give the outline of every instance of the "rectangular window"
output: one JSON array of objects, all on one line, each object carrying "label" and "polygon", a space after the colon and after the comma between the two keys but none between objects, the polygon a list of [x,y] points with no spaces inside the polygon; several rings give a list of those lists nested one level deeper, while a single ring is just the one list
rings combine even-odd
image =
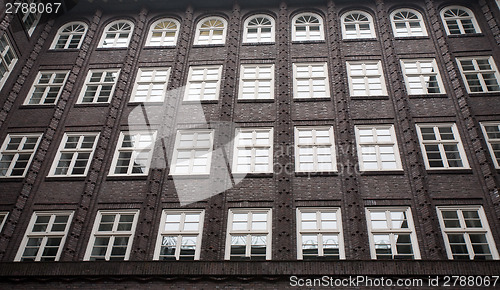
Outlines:
[{"label": "rectangular window", "polygon": [[239,128],[241,129],[236,129],[235,146],[233,161],[233,173],[271,173],[273,169],[273,128]]},{"label": "rectangular window", "polygon": [[298,246],[298,260],[336,259],[345,259],[341,221],[340,209],[336,208],[297,208]]},{"label": "rectangular window", "polygon": [[73,215],[73,211],[63,211],[59,212],[34,212],[28,226],[26,233],[16,256],[15,261],[58,261],[60,257],[66,239]]},{"label": "rectangular window", "polygon": [[[42,15],[37,8],[38,8],[38,6],[41,2],[38,0],[25,0],[27,1],[21,3],[27,3],[28,5],[26,10],[24,9],[19,9],[22,13],[22,23],[25,29],[29,36],[31,36],[37,25]],[[30,7],[34,7],[32,6],[33,4],[35,8],[36,7],[34,10]]]},{"label": "rectangular window", "polygon": [[154,260],[199,260],[203,227],[204,211],[202,210],[189,210],[185,211],[169,210],[165,210],[164,209],[160,226],[157,244],[154,256]]},{"label": "rectangular window", "polygon": [[135,230],[138,218],[139,212],[138,210],[123,210],[118,211],[99,211],[97,215],[84,259],[85,261],[104,260],[128,260],[130,255]]},{"label": "rectangular window", "polygon": [[7,219],[7,217],[9,213],[7,212],[0,212],[0,232],[1,232],[5,223]]},{"label": "rectangular window", "polygon": [[336,160],[334,139],[332,126],[328,127],[295,127],[295,170],[298,172],[327,172],[336,171]]},{"label": "rectangular window", "polygon": [[230,209],[229,212],[227,234],[226,249],[225,260],[271,260],[271,234],[272,230],[271,221],[271,209]]},{"label": "rectangular window", "polygon": [[367,208],[366,213],[368,225],[371,254],[372,259],[420,259],[420,254],[411,213],[410,208],[407,207],[403,208]]},{"label": "rectangular window", "polygon": [[383,96],[387,95],[387,91],[385,83],[385,80],[382,68],[381,61],[348,61],[347,66],[350,94],[352,96]]},{"label": "rectangular window", "polygon": [[490,56],[481,57],[471,57],[457,58],[457,60],[462,77],[469,93],[492,92],[496,92],[500,91],[499,81],[500,77],[498,70],[492,57]]},{"label": "rectangular window", "polygon": [[239,94],[238,98],[250,100],[251,99],[274,99],[274,65],[270,64],[269,65],[265,64],[244,64],[246,65],[241,65]]},{"label": "rectangular window", "polygon": [[206,129],[208,130],[179,130],[177,133],[175,147],[172,160],[172,164],[170,174],[174,175],[187,174],[209,174],[210,172],[211,157],[213,148],[213,130]]},{"label": "rectangular window", "polygon": [[113,94],[118,77],[119,71],[118,69],[110,69],[106,70],[89,70],[86,80],[79,98],[78,103],[109,103]]},{"label": "rectangular window", "polygon": [[500,121],[495,123],[481,123],[481,126],[492,158],[496,168],[500,169]]},{"label": "rectangular window", "polygon": [[386,170],[401,170],[402,168],[398,146],[393,125],[361,125],[355,126],[357,143],[358,156],[360,164],[360,171]]},{"label": "rectangular window", "polygon": [[417,124],[417,130],[424,159],[427,169],[439,169],[444,168],[448,169],[459,168],[469,168],[468,162],[465,153],[457,128],[455,124]]},{"label": "rectangular window", "polygon": [[294,63],[293,66],[294,88],[294,98],[327,98],[330,96],[329,92],[327,62],[321,63]]},{"label": "rectangular window", "polygon": [[191,66],[189,70],[188,80],[185,91],[184,101],[194,101],[213,100],[217,100],[219,96],[220,82],[221,77],[222,65],[217,66]]},{"label": "rectangular window", "polygon": [[0,90],[3,86],[3,85],[13,69],[18,59],[18,58],[5,32],[4,35],[0,37]]},{"label": "rectangular window", "polygon": [[41,140],[41,134],[8,134],[0,150],[0,177],[24,177],[33,158],[35,152]]},{"label": "rectangular window", "polygon": [[445,93],[444,87],[435,59],[421,59],[415,60],[411,59],[401,60],[401,62],[407,90],[409,95],[441,94]]},{"label": "rectangular window", "polygon": [[493,239],[490,230],[483,208],[480,206],[465,206],[463,207],[437,207],[438,215],[447,253],[449,259],[466,260],[486,260],[499,259],[498,253]]},{"label": "rectangular window", "polygon": [[111,169],[110,175],[146,175],[148,174],[154,147],[156,135],[156,131],[150,132],[128,132],[126,133],[122,131],[119,138]]},{"label": "rectangular window", "polygon": [[97,142],[99,133],[65,133],[52,167],[50,176],[86,176]]},{"label": "rectangular window", "polygon": [[26,105],[52,104],[56,103],[61,94],[67,78],[69,71],[40,71],[37,76],[28,95],[24,103]]},{"label": "rectangular window", "polygon": [[131,96],[131,102],[163,102],[166,94],[169,75],[170,73],[170,68],[140,68],[137,75],[136,80],[135,86]]}]

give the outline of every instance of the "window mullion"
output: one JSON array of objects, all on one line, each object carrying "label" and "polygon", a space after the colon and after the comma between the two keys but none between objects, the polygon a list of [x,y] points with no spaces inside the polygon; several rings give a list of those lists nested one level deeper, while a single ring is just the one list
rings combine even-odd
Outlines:
[{"label": "window mullion", "polygon": [[176,245],[174,255],[177,261],[178,260],[180,259],[180,251],[181,249],[182,237],[180,233],[175,237],[176,241]]}]

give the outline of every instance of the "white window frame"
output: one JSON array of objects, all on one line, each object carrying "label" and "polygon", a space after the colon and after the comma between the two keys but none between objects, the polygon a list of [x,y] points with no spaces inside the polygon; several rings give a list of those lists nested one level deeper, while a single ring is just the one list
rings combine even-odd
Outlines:
[{"label": "white window frame", "polygon": [[[264,14],[258,14],[256,15],[252,15],[248,17],[247,18],[244,23],[243,38],[243,43],[271,43],[275,42],[275,22],[274,18],[268,15]],[[254,20],[256,18],[264,18],[268,20],[272,24],[268,25],[260,24],[252,26],[249,27],[250,21]],[[256,32],[257,39],[256,41],[252,41],[248,40],[248,34],[249,34],[248,30],[249,28],[253,28],[257,29],[257,34]],[[271,29],[270,34],[270,39],[268,40],[262,40],[262,28],[269,28]]]},{"label": "white window frame", "polygon": [[[390,15],[391,24],[393,29],[393,33],[395,37],[412,37],[419,36],[417,37],[428,36],[425,24],[421,13],[413,9],[407,8],[401,8],[403,9],[398,9],[392,12]],[[404,12],[408,12],[413,14],[418,17],[416,20],[407,18],[403,20],[395,20],[395,15]],[[418,22],[421,29],[423,33],[418,33],[412,30],[410,23],[415,23]],[[406,31],[402,33],[398,31],[397,26],[396,28],[396,23],[404,23],[405,27],[406,27]]]},{"label": "white window frame", "polygon": [[[383,68],[380,60],[368,60],[364,61],[347,61],[346,64],[348,75],[349,86],[350,96],[354,97],[373,96],[387,96],[387,90]],[[353,79],[354,77],[359,78],[363,78],[365,94],[361,95],[354,95],[354,86]],[[382,94],[372,94],[371,92],[369,79],[374,77],[378,77],[381,87]],[[366,64],[372,64],[370,65],[376,64],[378,69],[378,74],[367,74],[366,69]],[[358,65],[362,65],[362,75],[358,75],[352,76],[351,65]]]},{"label": "white window frame", "polygon": [[[425,95],[446,94],[445,86],[444,85],[435,59],[401,59],[401,65],[405,82],[408,95]],[[425,90],[427,87],[428,80],[430,76],[434,76],[438,85],[439,93],[432,93],[428,92],[421,94],[412,92],[412,88],[410,87],[409,76],[414,77],[420,77],[421,90]],[[422,71],[421,63],[430,63],[434,72],[431,73]],[[409,72],[407,68],[406,64],[415,64],[417,73]]]},{"label": "white window frame", "polygon": [[[251,255],[251,238],[253,235],[266,236],[266,260],[271,260],[272,256],[272,209],[268,208],[230,208],[228,214],[228,221],[226,235],[226,241],[225,260],[231,260],[231,247],[232,243],[231,238],[234,235],[242,236],[246,236],[246,246],[245,257],[250,259]],[[266,230],[251,230],[252,220],[252,216],[256,213],[267,213]],[[247,214],[247,230],[233,230],[233,222],[234,214]]]},{"label": "white window frame", "polygon": [[[440,13],[441,18],[447,35],[459,35],[476,34],[481,33],[481,31],[480,27],[477,22],[475,15],[470,9],[463,6],[459,6],[456,5],[452,6],[448,6],[443,8]],[[446,11],[450,10],[452,9],[459,9],[464,11],[468,13],[470,15],[469,16],[465,18],[470,18],[470,19],[475,31],[474,33],[466,33],[463,26],[462,20],[466,19],[463,17],[456,17],[446,18],[444,15]],[[460,32],[459,34],[451,34],[446,19],[456,20],[459,28]]]},{"label": "white window frame", "polygon": [[[120,75],[120,69],[89,69],[89,70],[85,79],[85,83],[82,87],[79,97],[76,104],[96,104],[109,103],[114,94],[115,88]],[[104,85],[111,85],[111,82],[104,81],[107,73],[116,73],[115,81],[112,83],[112,87],[106,102],[98,102],[99,95]],[[92,102],[83,102],[84,97],[86,92],[87,92],[88,86],[96,86],[98,87],[93,97]],[[90,82],[92,77],[93,73],[104,73],[101,77],[99,82]]]},{"label": "white window frame", "polygon": [[[297,226],[297,260],[303,260],[303,235],[311,235],[313,234],[318,236],[318,259],[330,257],[324,255],[323,235],[337,235],[339,251],[339,259],[345,259],[345,251],[343,233],[341,212],[340,208],[330,207],[319,207],[317,208],[301,207],[296,208]],[[329,213],[334,212],[336,219],[336,223],[337,227],[334,229],[323,229],[321,214],[326,212]],[[302,213],[316,213],[316,229],[302,229]]]},{"label": "white window frame", "polygon": [[[7,175],[0,175],[0,178],[14,178],[25,177],[28,170],[34,157],[36,151],[41,141],[42,133],[28,134],[21,134],[15,133],[7,135],[2,145],[0,152],[0,161],[7,152],[10,155],[14,155],[7,170]],[[12,172],[16,164],[19,159],[19,154],[30,154],[29,160],[27,161],[26,166],[22,175],[12,175]],[[18,146],[15,150],[6,150],[12,138],[22,138]],[[33,149],[26,150],[18,148],[23,148],[26,143],[27,138],[37,138],[36,142]]]},{"label": "white window frame", "polygon": [[3,211],[1,212],[0,213],[0,234],[2,230],[6,222],[9,214],[9,212],[5,212]]},{"label": "white window frame", "polygon": [[[385,234],[390,236],[392,259],[393,261],[397,251],[396,242],[393,235],[402,234],[409,234],[410,236],[413,255],[413,259],[421,259],[415,228],[410,207],[369,207],[365,208],[367,223],[369,237],[371,258],[373,259],[377,259],[374,237],[375,234]],[[391,226],[386,229],[373,229],[372,222],[370,214],[372,212],[384,212],[386,217],[386,222],[391,225]],[[406,218],[408,225],[408,229],[394,228],[392,226],[391,212],[393,211],[401,212],[400,211],[405,212]]]},{"label": "white window frame", "polygon": [[[272,127],[246,127],[244,128],[237,128],[235,132],[232,173],[273,173],[273,133],[274,131]],[[268,171],[255,171],[256,149],[264,149],[269,151],[268,158]],[[250,171],[238,171],[238,161],[239,151],[243,149],[251,149],[252,152],[250,168],[251,167]],[[252,145],[244,146],[239,146],[240,136],[243,132],[247,133],[252,131]],[[267,145],[256,145],[256,134],[259,132],[267,132],[269,135],[269,139]]]},{"label": "white window frame", "polygon": [[[109,176],[145,176],[149,174],[149,171],[153,154],[157,131],[128,131],[130,132],[121,131],[119,139],[117,143],[115,153],[113,157],[112,164],[110,168]],[[127,173],[117,173],[115,172],[119,157],[122,152],[130,152],[131,154],[129,165],[127,167]],[[144,152],[148,150],[148,155],[147,159],[143,173],[133,173],[135,161],[137,160],[139,154]],[[132,138],[133,147],[122,148],[125,135],[130,135]],[[142,147],[140,138],[146,135],[151,135],[151,143],[147,147]],[[144,166],[144,164],[140,164],[140,165]]]},{"label": "white window frame", "polygon": [[[29,9],[28,9],[27,13],[25,13],[21,12],[22,17],[21,22],[22,24],[29,36],[31,36],[36,28],[42,16],[38,9],[36,9],[35,13],[32,13],[31,9]],[[32,6],[30,5],[36,5],[37,8],[39,4],[41,4],[41,0],[25,0],[27,1],[21,3],[25,3],[27,2],[29,8]],[[29,27],[27,26],[26,21],[31,18],[33,22],[31,23]]]},{"label": "white window frame", "polygon": [[[222,65],[210,65],[206,66],[190,66],[187,80],[186,84],[184,97],[184,101],[196,101],[196,102],[208,100],[218,100],[220,94],[220,90],[222,69]],[[215,95],[205,99],[205,93],[206,83],[212,83],[216,82]],[[190,99],[190,91],[193,85],[198,83],[201,84],[199,99]],[[207,79],[207,72],[211,69],[218,69],[217,80]],[[193,80],[193,74],[194,70],[203,70],[203,80]]]},{"label": "white window frame", "polygon": [[[88,25],[83,22],[77,21],[75,22],[71,22],[67,23],[60,27],[49,49],[80,49],[81,46],[86,35],[88,29]],[[72,41],[76,36],[81,36],[78,42],[77,47],[73,48],[68,48]],[[58,43],[62,36],[68,36],[64,43],[64,48],[57,48]],[[81,25],[84,29],[83,32],[78,32],[74,30],[67,32],[63,31],[69,28],[76,28]]]},{"label": "white window frame", "polygon": [[[373,125],[355,125],[355,131],[356,139],[358,155],[360,171],[395,171],[403,170],[399,150],[399,148],[395,132],[394,125],[390,124],[375,124]],[[387,147],[391,145],[394,153],[394,160],[396,164],[396,168],[383,169],[383,161],[381,157],[382,154],[379,147]],[[375,156],[377,160],[377,169],[369,169],[365,168],[363,156],[363,147],[375,147]],[[361,142],[360,129],[371,129],[372,131],[373,142]],[[391,138],[391,141],[385,142],[377,140],[378,135],[376,134],[377,130],[385,130],[389,130]]]},{"label": "white window frame", "polygon": [[[0,79],[0,89],[2,88],[9,76],[18,60],[18,58],[17,54],[14,49],[9,38],[5,32],[0,38],[4,40],[6,44],[4,50],[0,52],[0,65],[4,66],[4,67],[6,71],[4,75]],[[10,53],[13,55],[11,61],[8,66],[4,65],[6,64],[5,57]]]},{"label": "white window frame", "polygon": [[[336,156],[334,134],[333,130],[333,126],[320,126],[314,127],[310,126],[306,127],[302,126],[296,126],[295,129],[295,172],[337,172]],[[312,159],[313,158],[313,170],[301,170],[300,167],[300,148],[311,148],[313,151]],[[331,169],[329,170],[319,169],[318,154],[318,148],[325,148],[329,149],[331,158]],[[318,143],[316,134],[317,130],[323,131],[327,130],[329,134],[329,143]],[[308,143],[304,144],[300,143],[300,131],[310,131],[312,135],[312,143]]]},{"label": "white window frame", "polygon": [[[242,64],[240,69],[240,73],[239,90],[238,99],[243,100],[273,99],[274,99],[274,75],[275,73],[274,68],[274,64]],[[269,97],[259,97],[262,95],[259,91],[261,81],[270,82],[270,92]],[[245,84],[251,84],[247,87],[254,87],[253,98],[248,98],[244,96],[248,94],[244,94]],[[253,68],[256,70],[255,74],[256,78],[245,77],[245,70]],[[265,78],[261,76],[261,69],[270,69],[270,78]]]},{"label": "white window frame", "polygon": [[[172,18],[162,18],[152,23],[149,29],[148,35],[145,46],[147,47],[162,46],[176,46],[178,38],[180,29],[180,22]],[[155,28],[159,23],[170,22],[176,25],[176,29],[170,28],[165,28],[157,29]],[[162,34],[160,38],[160,44],[158,45],[153,44],[151,41],[153,37],[153,33],[158,33],[158,32]],[[174,36],[172,40],[166,40],[166,33],[170,33],[174,31]]]},{"label": "white window frame", "polygon": [[[221,44],[225,44],[228,26],[227,22],[224,18],[217,16],[210,16],[199,20],[196,27],[196,32],[194,41],[194,45],[204,45]],[[207,29],[200,27],[206,22],[211,20],[217,20],[222,22],[223,24],[222,35],[222,39],[220,40],[213,40],[213,33],[214,29],[208,28]],[[209,32],[209,38],[206,42],[200,42],[200,35],[202,30],[208,30]]]},{"label": "white window frame", "polygon": [[[323,17],[315,13],[307,12],[306,13],[302,13],[298,14],[292,18],[292,41],[321,41],[325,40],[324,33],[324,28]],[[306,35],[304,39],[302,38],[298,38],[297,35],[297,28],[298,24],[295,22],[301,17],[313,17],[317,18],[319,22],[317,25],[312,25],[309,21],[309,24],[301,25],[298,26],[302,26],[306,27]],[[312,37],[310,34],[310,26],[319,26],[319,31],[320,35]]]},{"label": "white window frame", "polygon": [[[118,48],[125,48],[129,45],[134,29],[134,23],[128,20],[121,19],[110,22],[104,29],[97,48],[105,48],[109,49]],[[126,40],[123,44],[116,42],[121,37],[117,37],[127,31],[128,31],[128,36]],[[105,43],[106,39],[106,35],[109,33],[115,33],[114,39],[111,44]],[[118,30],[111,32],[109,30],[111,27],[119,24],[122,28]],[[130,30],[123,30],[123,25],[127,23],[130,27]]]},{"label": "white window frame", "polygon": [[[294,97],[296,99],[319,98],[330,98],[330,93],[327,62],[316,62],[314,63],[293,63],[293,75]],[[305,97],[299,94],[299,81],[308,81],[309,96]],[[325,90],[324,95],[316,95],[319,93],[314,90],[315,86],[314,82],[322,79]],[[307,77],[299,77],[299,68],[304,68],[307,67],[309,72]],[[313,68],[317,68],[322,66],[323,70],[323,76],[318,76],[314,75]]]},{"label": "white window frame", "polygon": [[[162,246],[163,236],[175,236],[177,241],[176,246],[175,252],[174,256],[176,260],[181,260],[180,255],[182,244],[181,245],[182,238],[186,236],[195,237],[196,241],[194,260],[199,260],[200,258],[202,238],[204,222],[204,210],[195,210],[163,209],[162,215],[159,227],[158,236],[154,253],[153,260],[160,260],[161,246]],[[166,230],[165,228],[168,214],[175,215],[180,215],[180,219],[179,224],[180,229],[176,231],[172,230]],[[198,230],[188,230],[184,229],[184,225],[186,221],[186,215],[199,214]],[[171,261],[170,259],[166,259],[163,261]]]},{"label": "white window frame", "polygon": [[[358,10],[353,10],[355,11],[349,11],[345,13],[341,16],[341,21],[342,33],[343,39],[369,39],[376,38],[375,30],[374,25],[375,27],[373,18],[370,13]],[[360,27],[361,21],[348,22],[346,23],[353,24],[354,24],[356,28],[356,36],[347,34],[347,31],[345,26],[346,24],[345,20],[347,16],[354,14],[359,14],[364,16],[369,20],[365,22],[369,25],[370,34],[363,34],[363,35],[359,32],[361,31]]]},{"label": "white window frame", "polygon": [[[50,170],[49,177],[77,177],[86,176],[90,167],[92,160],[99,138],[100,133],[96,132],[83,132],[79,133],[75,132],[66,132],[62,139],[56,155],[53,162]],[[89,157],[87,161],[86,167],[83,174],[71,174],[71,172],[74,168],[76,162],[77,157],[81,153],[90,153]],[[66,174],[55,174],[60,159],[63,152],[73,153],[72,158],[68,167]],[[81,145],[85,137],[89,137],[91,136],[95,136],[93,147],[89,149],[90,148],[79,148]],[[68,140],[68,137],[79,137],[77,148],[65,149],[65,145]]]},{"label": "white window frame", "polygon": [[[20,261],[22,260],[25,249],[30,238],[40,238],[43,240],[39,246],[35,261],[41,261],[44,250],[47,245],[47,240],[50,238],[61,238],[57,253],[54,261],[58,261],[63,250],[65,243],[73,217],[74,211],[37,211],[33,213],[31,218],[22,241],[19,248],[14,261]],[[38,217],[44,217],[49,216],[50,217],[48,222],[47,227],[44,232],[34,232],[33,228]],[[68,216],[64,231],[53,231],[51,230],[57,216]]]},{"label": "white window frame", "polygon": [[[210,174],[212,154],[213,150],[214,142],[214,129],[193,129],[191,130],[178,130],[176,135],[175,144],[172,157],[172,162],[170,170],[170,175],[206,175]],[[181,139],[183,135],[189,134],[195,134],[197,137],[200,133],[204,134],[209,133],[209,146],[197,147],[197,144],[193,144],[193,147],[180,148]],[[190,152],[191,157],[190,157],[188,165],[188,172],[186,173],[177,172],[177,167],[179,163],[178,155],[181,150],[186,152]],[[193,168],[196,161],[196,153],[200,152],[200,151],[205,153],[207,162],[205,166],[206,168],[206,172],[193,172]],[[193,141],[200,141],[198,139],[194,138]]]},{"label": "white window frame", "polygon": [[[66,83],[67,79],[69,75],[69,71],[65,70],[61,70],[57,71],[39,71],[24,102],[24,105],[54,105],[57,103],[60,96]],[[47,99],[48,93],[55,87],[59,87],[57,95],[52,103],[44,103]],[[30,103],[37,88],[43,88],[43,93],[38,103]],[[56,75],[65,74],[64,79],[62,83],[53,83]],[[46,75],[50,73],[50,78],[48,83],[40,83],[42,75]]]},{"label": "white window frame", "polygon": [[[105,255],[105,260],[108,261],[110,257],[114,243],[115,237],[128,237],[128,242],[126,251],[125,256],[123,260],[126,261],[129,259],[135,234],[137,224],[139,215],[139,210],[128,209],[130,210],[100,210],[97,212],[93,228],[89,240],[86,252],[83,261],[90,261],[92,252],[96,238],[97,237],[109,237],[110,239],[108,242],[107,249]],[[127,215],[133,214],[134,216],[132,223],[131,229],[127,231],[118,231],[117,229],[119,222],[120,218],[122,214]],[[101,221],[103,215],[115,215],[113,225],[111,231],[104,231],[100,232],[98,231]]]},{"label": "white window frame", "polygon": [[[463,234],[467,249],[469,254],[469,259],[474,260],[474,253],[470,239],[468,234],[485,234],[491,255],[493,260],[498,260],[500,259],[495,242],[492,236],[488,221],[482,206],[478,205],[465,205],[463,206],[440,206],[436,207],[442,235],[444,241],[448,259],[454,259],[447,234],[449,233],[456,234]],[[483,228],[469,228],[465,226],[465,222],[462,211],[477,211]],[[459,219],[460,228],[445,228],[444,220],[441,212],[446,211],[456,211]]]},{"label": "white window frame", "polygon": [[[170,67],[143,67],[139,68],[137,73],[134,87],[130,98],[130,102],[163,102],[167,93],[167,89],[171,70]],[[163,85],[161,99],[155,100],[157,99],[152,100],[152,92],[157,90],[156,86]],[[137,100],[138,98],[137,93],[140,87],[142,92],[146,86],[148,87],[146,95],[142,96],[141,94],[140,99],[145,98],[145,100]],[[165,81],[161,81],[157,80],[157,76],[159,72],[166,74]],[[152,76],[148,76],[146,80],[142,79],[144,73],[148,73],[152,71]]]},{"label": "white window frame", "polygon": [[[492,159],[495,166],[495,168],[500,169],[500,162],[495,155],[493,147],[493,144],[498,144],[500,147],[500,138],[496,138],[494,139],[489,137],[486,130],[486,126],[497,126],[500,134],[500,121],[498,122],[480,122],[483,133],[490,153]],[[499,157],[500,159],[500,154]]]},{"label": "white window frame", "polygon": [[496,4],[497,4],[499,11],[500,9],[500,0],[496,0]]},{"label": "white window frame", "polygon": [[[500,89],[496,91],[489,91],[484,79],[483,73],[490,73],[494,75],[496,80],[497,86],[500,86],[500,74],[494,60],[492,56],[471,56],[469,57],[460,57],[456,58],[457,62],[462,78],[462,79],[469,94],[484,93],[496,93],[500,92]],[[482,91],[478,92],[472,92],[466,77],[466,74],[471,74],[471,73],[475,74],[477,78],[480,83]],[[474,71],[467,71],[467,73],[464,71],[462,66],[461,61],[472,61],[474,67]],[[490,70],[481,70],[478,65],[477,60],[487,60],[491,68]]]},{"label": "white window frame", "polygon": [[[434,123],[432,124],[416,124],[418,136],[423,157],[425,164],[427,170],[440,170],[444,169],[448,170],[465,169],[470,169],[467,157],[457,127],[455,123]],[[451,167],[448,165],[447,158],[445,150],[443,146],[445,144],[456,144],[458,149],[461,160],[463,167]],[[427,152],[425,148],[426,144],[433,145],[438,145],[442,162],[444,166],[442,167],[430,167],[429,161],[427,156]],[[453,135],[456,138],[453,140],[442,140],[439,132],[438,127],[444,127],[442,126],[451,127]],[[424,141],[422,137],[421,128],[433,128],[435,137],[438,139],[436,140],[426,140]]]}]

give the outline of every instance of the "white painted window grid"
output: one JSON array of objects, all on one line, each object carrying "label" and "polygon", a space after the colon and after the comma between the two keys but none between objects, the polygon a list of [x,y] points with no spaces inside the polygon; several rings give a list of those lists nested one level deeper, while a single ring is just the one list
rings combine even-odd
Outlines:
[{"label": "white painted window grid", "polygon": [[410,207],[390,207],[386,208],[366,208],[366,213],[369,236],[371,259],[420,259],[420,253],[411,212]]},{"label": "white painted window grid", "polygon": [[40,142],[42,134],[38,133],[35,134],[7,134],[0,151],[0,177],[23,177],[25,176]]},{"label": "white painted window grid", "polygon": [[0,212],[0,232],[2,231],[3,227],[5,224],[7,220],[7,218],[9,214],[9,212]]},{"label": "white painted window grid", "polygon": [[[39,13],[38,9],[33,13],[30,8],[26,12],[26,13],[22,12],[22,17],[21,22],[22,24],[29,36],[31,36],[40,20],[42,15],[43,14]],[[26,3],[28,4],[28,8],[32,5],[36,5],[37,8],[40,3],[41,5],[41,1],[37,0],[25,0],[27,1],[21,3]]]},{"label": "white painted window grid", "polygon": [[470,34],[481,33],[481,31],[473,13],[470,9],[460,6],[450,6],[442,9],[440,14],[447,34],[450,35],[457,35]]},{"label": "white painted window grid", "polygon": [[469,166],[465,151],[460,138],[456,124],[417,124],[417,131],[425,164],[428,170],[437,169],[467,169]]},{"label": "white painted window grid", "polygon": [[238,128],[235,133],[233,162],[232,173],[273,173],[273,128]]},{"label": "white painted window grid", "polygon": [[12,71],[18,59],[17,55],[6,33],[4,33],[0,38],[0,90]]},{"label": "white painted window grid", "polygon": [[214,130],[210,129],[201,130],[200,128],[195,130],[178,130],[177,132],[170,173],[172,175],[184,175],[205,174],[209,174],[210,170],[213,147]]},{"label": "white painted window grid", "polygon": [[194,101],[213,100],[217,100],[219,96],[220,87],[221,79],[222,65],[213,65],[211,66],[190,66],[189,70],[188,79],[185,91],[184,101]]},{"label": "white painted window grid", "polygon": [[350,94],[352,96],[387,96],[387,91],[381,61],[347,61],[347,66]]},{"label": "white painted window grid", "polygon": [[227,22],[224,18],[212,16],[200,20],[197,25],[195,38],[193,43],[196,45],[219,44],[224,44],[226,36],[227,30]]},{"label": "white painted window grid", "polygon": [[270,260],[272,255],[272,213],[271,209],[263,208],[254,208],[250,209],[229,209],[226,244],[225,259],[228,260]]},{"label": "white painted window grid", "polygon": [[129,258],[133,241],[139,214],[139,210],[101,210],[103,211],[98,211],[86,252],[83,261],[106,260],[128,260]]},{"label": "white painted window grid", "polygon": [[170,74],[170,67],[164,67],[162,68],[139,68],[136,78],[135,85],[131,95],[131,102],[163,102],[167,93],[167,87]]},{"label": "white painted window grid", "polygon": [[499,256],[488,223],[485,213],[482,206],[468,206],[441,206],[437,207],[438,216],[447,254],[449,259],[460,260],[498,260]]},{"label": "white painted window grid", "polygon": [[393,11],[390,15],[391,22],[395,38],[396,37],[406,37],[427,36],[427,32],[421,13],[417,11],[412,9],[405,8]]},{"label": "white painted window grid", "polygon": [[319,63],[294,63],[293,66],[294,90],[294,98],[328,98],[330,95],[327,64],[326,62],[321,62]]},{"label": "white painted window grid", "polygon": [[78,49],[80,48],[87,31],[88,27],[85,23],[81,22],[71,22],[66,24],[59,29],[53,42],[52,41],[51,49]]},{"label": "white painted window grid", "polygon": [[24,237],[22,241],[14,261],[58,261],[62,252],[71,223],[74,211],[41,212],[34,212],[28,226]]},{"label": "white painted window grid", "polygon": [[204,210],[175,210],[171,209],[163,211],[153,260],[199,260],[200,256],[202,236],[204,220]]},{"label": "white painted window grid", "polygon": [[103,33],[98,46],[100,48],[120,48],[127,47],[130,41],[134,27],[133,23],[127,20],[116,20],[106,26]]},{"label": "white painted window grid", "polygon": [[343,39],[357,39],[376,38],[373,20],[372,16],[368,13],[361,11],[350,11],[343,14],[341,20]]},{"label": "white painted window grid", "polygon": [[24,103],[26,105],[34,105],[55,104],[58,100],[61,94],[69,74],[67,70],[64,71],[40,71],[37,75],[32,86]]},{"label": "white painted window grid", "polygon": [[99,133],[90,132],[82,133],[65,133],[62,140],[56,156],[52,165],[49,176],[86,176],[97,144]]},{"label": "white painted window grid", "polygon": [[500,92],[500,75],[494,60],[491,56],[478,56],[474,57],[461,57],[457,58],[458,65],[465,85],[469,93]]},{"label": "white painted window grid", "polygon": [[165,18],[156,21],[151,25],[148,36],[145,46],[175,46],[177,42],[178,37],[180,28],[180,24],[177,20],[169,18]]},{"label": "white painted window grid", "polygon": [[337,171],[335,146],[333,130],[332,126],[324,127],[295,127],[295,172],[333,172]]},{"label": "white painted window grid", "polygon": [[115,89],[120,69],[90,69],[86,77],[85,83],[82,89],[77,103],[81,104],[92,103],[109,103]]},{"label": "white painted window grid", "polygon": [[241,64],[240,78],[240,82],[238,98],[243,100],[262,99],[274,99],[274,64]]},{"label": "white painted window grid", "polygon": [[313,13],[301,13],[292,18],[292,41],[305,41],[320,40],[324,40],[324,33],[323,18],[317,14]]},{"label": "white painted window grid", "polygon": [[403,59],[401,61],[403,73],[408,94],[411,95],[438,94],[442,94],[446,93],[438,67],[435,59]]},{"label": "white painted window grid", "polygon": [[273,17],[263,14],[253,15],[249,17],[245,20],[244,24],[243,43],[258,43],[265,42],[267,43],[275,41],[275,22]]},{"label": "white painted window grid", "polygon": [[297,258],[300,260],[312,260],[320,258],[339,259],[345,259],[341,212],[339,208],[302,208],[298,207],[296,212],[297,216]]},{"label": "white painted window grid", "polygon": [[481,126],[491,155],[495,168],[500,169],[500,122],[481,122]]},{"label": "white painted window grid", "polygon": [[394,125],[357,125],[355,128],[357,142],[358,156],[360,168],[361,171],[372,171],[395,170],[402,170],[402,166],[396,137],[394,127]]},{"label": "white painted window grid", "polygon": [[156,136],[156,131],[139,131],[125,132],[121,131],[119,139],[116,147],[116,151],[114,155],[110,172],[110,175],[115,176],[148,175],[150,166],[153,153]]}]

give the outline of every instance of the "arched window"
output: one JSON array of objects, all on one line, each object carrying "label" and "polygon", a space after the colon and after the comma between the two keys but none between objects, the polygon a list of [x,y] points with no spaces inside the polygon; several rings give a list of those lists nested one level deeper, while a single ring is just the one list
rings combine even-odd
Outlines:
[{"label": "arched window", "polygon": [[376,38],[375,34],[372,16],[366,12],[358,11],[351,11],[346,13],[341,17],[343,38],[346,39],[372,38]]},{"label": "arched window", "polygon": [[117,20],[107,25],[105,29],[99,45],[98,47],[103,48],[110,48],[127,47],[129,43],[131,36],[133,28],[133,24],[129,21],[125,20]]},{"label": "arched window", "polygon": [[86,33],[87,29],[87,25],[81,22],[72,22],[65,25],[60,28],[54,41],[51,46],[51,49],[79,49],[82,43]]},{"label": "arched window", "polygon": [[227,27],[227,21],[220,17],[208,17],[199,21],[197,27],[197,32],[195,38],[194,44],[200,45],[211,44],[225,44],[225,39]]},{"label": "arched window", "polygon": [[175,46],[177,39],[180,25],[178,21],[171,19],[165,18],[167,19],[162,19],[155,22],[151,25],[147,41],[145,46]]},{"label": "arched window", "polygon": [[400,9],[391,13],[390,17],[393,29],[394,35],[396,37],[426,36],[427,36],[427,32],[423,21],[422,16],[419,12],[411,9]]},{"label": "arched window", "polygon": [[248,18],[247,19],[244,24],[244,43],[269,42],[275,42],[275,25],[274,20],[272,17],[265,15],[255,15]]},{"label": "arched window", "polygon": [[311,13],[303,13],[296,16],[292,19],[292,40],[295,41],[321,40],[324,40],[323,23],[323,19],[319,15]]},{"label": "arched window", "polygon": [[449,35],[472,34],[481,32],[472,11],[467,8],[459,6],[452,6],[444,8],[441,12],[441,16],[447,33]]}]

